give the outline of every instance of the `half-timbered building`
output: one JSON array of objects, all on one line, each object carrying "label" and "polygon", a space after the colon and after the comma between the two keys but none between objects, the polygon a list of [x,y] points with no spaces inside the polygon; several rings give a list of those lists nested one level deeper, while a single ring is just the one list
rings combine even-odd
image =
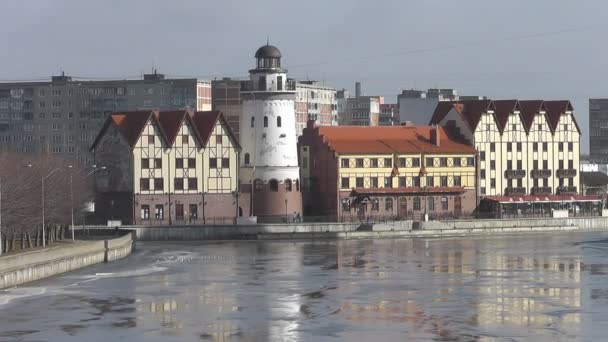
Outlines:
[{"label": "half-timbered building", "polygon": [[238,216],[244,214],[239,204],[238,187],[238,158],[240,147],[222,114],[216,111],[208,112],[178,111],[138,111],[115,113],[108,117],[92,147],[97,164],[106,166],[106,171],[97,175],[97,187],[96,216],[102,220],[116,219],[135,224],[232,224]]}]

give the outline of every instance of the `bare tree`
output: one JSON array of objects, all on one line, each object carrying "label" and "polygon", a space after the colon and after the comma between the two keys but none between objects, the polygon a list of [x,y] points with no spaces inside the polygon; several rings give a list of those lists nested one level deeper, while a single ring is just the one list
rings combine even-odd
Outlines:
[{"label": "bare tree", "polygon": [[[1,210],[3,241],[7,237],[14,239],[15,236],[21,237],[25,234],[35,235],[42,225],[42,179],[54,170],[59,169],[45,180],[45,221],[48,226],[61,225],[66,225],[70,223],[72,205],[75,211],[75,217],[80,217],[77,212],[82,209],[85,202],[92,198],[92,179],[85,179],[87,169],[75,161],[70,161],[51,155],[41,155],[23,154],[12,152],[0,152],[0,175],[2,182],[2,206]],[[70,174],[72,174],[74,199],[72,204],[70,193]]]}]

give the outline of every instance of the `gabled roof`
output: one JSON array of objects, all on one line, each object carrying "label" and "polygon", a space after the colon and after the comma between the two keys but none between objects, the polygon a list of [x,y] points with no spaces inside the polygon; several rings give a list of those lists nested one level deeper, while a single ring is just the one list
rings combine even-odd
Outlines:
[{"label": "gabled roof", "polygon": [[115,125],[130,147],[134,147],[147,123],[151,120],[155,122],[160,132],[161,137],[167,146],[173,146],[181,126],[185,120],[188,120],[192,127],[196,138],[202,146],[206,146],[210,136],[218,120],[221,120],[232,139],[236,147],[240,149],[238,141],[224,118],[222,113],[218,111],[200,112],[195,112],[184,110],[179,111],[144,111],[118,112],[111,115],[107,118],[103,126],[91,147],[91,151],[95,148],[101,139],[105,134],[110,125]]},{"label": "gabled roof", "polygon": [[[552,132],[555,132],[558,127],[561,115],[565,114],[567,111],[572,112],[573,108],[569,100],[560,100],[558,101],[545,101],[546,113],[548,123],[550,128]],[[580,133],[580,129],[573,115],[572,119],[579,133]]]},{"label": "gabled roof", "polygon": [[519,102],[520,110],[520,114],[522,122],[527,133],[529,133],[532,125],[534,121],[535,116],[540,114],[541,111],[546,111],[545,104],[544,106],[544,101],[540,100],[523,100]]},{"label": "gabled roof", "polygon": [[510,114],[520,110],[519,102],[516,100],[498,100],[494,102],[495,109],[494,114],[497,126],[501,133],[504,132]]},{"label": "gabled roof", "polygon": [[468,125],[473,132],[477,127],[483,113],[490,111],[494,111],[494,104],[492,100],[467,100],[465,101],[440,101],[437,106],[431,120],[430,125],[437,124],[454,108]]},{"label": "gabled roof", "polygon": [[429,126],[321,126],[313,128],[315,133],[322,137],[323,141],[335,152],[341,154],[382,154],[405,153],[419,154],[423,153],[450,154],[457,153],[468,154],[475,154],[475,149],[466,143],[459,140],[457,136],[449,132],[447,128],[437,127],[440,139],[439,147],[432,143],[430,137],[433,127]]}]

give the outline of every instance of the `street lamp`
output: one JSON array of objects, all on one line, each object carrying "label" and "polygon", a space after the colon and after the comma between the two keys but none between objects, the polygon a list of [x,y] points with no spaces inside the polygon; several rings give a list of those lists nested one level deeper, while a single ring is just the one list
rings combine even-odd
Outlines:
[{"label": "street lamp", "polygon": [[288,219],[288,210],[287,208],[288,200],[287,198],[283,201],[285,201],[285,221],[287,224],[289,220]]},{"label": "street lamp", "polygon": [[42,234],[43,248],[47,247],[46,246],[46,239],[45,218],[45,180],[55,173],[56,172],[60,170],[62,168],[56,168],[47,175],[47,176],[43,177],[41,181],[42,185]]},{"label": "street lamp", "polygon": [[[70,186],[71,208],[71,231],[72,239],[73,243],[75,241],[74,220],[74,205],[73,184],[73,173],[70,173]],[[107,168],[104,166],[96,168],[83,177],[86,179],[89,176],[95,172],[99,170],[104,170]],[[78,175],[87,169],[84,169],[77,173]],[[68,168],[72,169],[72,165],[69,165]],[[93,165],[94,168],[97,165]]]}]

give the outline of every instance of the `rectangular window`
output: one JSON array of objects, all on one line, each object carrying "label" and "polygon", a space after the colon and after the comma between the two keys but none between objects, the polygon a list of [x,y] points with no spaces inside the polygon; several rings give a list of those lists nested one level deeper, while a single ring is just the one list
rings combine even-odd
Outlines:
[{"label": "rectangular window", "polygon": [[344,189],[349,189],[350,187],[350,181],[349,177],[342,177],[341,180],[341,188]]},{"label": "rectangular window", "polygon": [[543,160],[543,168],[544,170],[548,170],[549,169],[548,166],[548,162],[547,160]]},{"label": "rectangular window", "polygon": [[376,158],[371,158],[370,161],[370,166],[373,167],[378,167],[378,159]]},{"label": "rectangular window", "polygon": [[544,130],[543,129],[543,128],[542,124],[538,124],[537,126],[537,130],[540,131]]},{"label": "rectangular window", "polygon": [[412,167],[420,167],[420,158],[413,158],[412,161]]},{"label": "rectangular window", "polygon": [[364,159],[362,158],[357,158],[356,161],[356,167],[361,168],[364,166]]},{"label": "rectangular window", "polygon": [[568,142],[568,151],[573,152],[573,142]]},{"label": "rectangular window", "polygon": [[184,188],[184,182],[183,178],[175,178],[174,181],[174,186],[175,190],[183,190]]},{"label": "rectangular window", "polygon": [[343,158],[345,159],[341,159],[341,167],[344,168],[349,168],[349,159],[347,158]]},{"label": "rectangular window", "polygon": [[495,152],[495,143],[490,143],[490,150],[491,152]]},{"label": "rectangular window", "polygon": [[280,91],[283,89],[283,78],[280,76],[278,76],[277,79],[277,90]]},{"label": "rectangular window", "polygon": [[547,142],[543,142],[542,144],[543,146],[543,151],[546,152],[548,151],[548,144]]},{"label": "rectangular window", "polygon": [[440,177],[441,187],[447,187],[448,185],[448,177],[446,176],[442,176]]},{"label": "rectangular window", "polygon": [[564,162],[563,160],[559,160],[558,163],[559,167],[557,168],[560,169],[560,170],[564,168],[563,165],[564,167]]},{"label": "rectangular window", "polygon": [[533,163],[533,169],[536,170],[538,169],[538,160],[534,160]]},{"label": "rectangular window", "polygon": [[481,151],[480,154],[480,158],[481,160],[485,160],[485,151]]},{"label": "rectangular window", "polygon": [[574,169],[574,167],[573,160],[568,160],[568,169]]},{"label": "rectangular window", "polygon": [[467,159],[467,166],[471,167],[475,166],[475,159],[474,157],[470,157],[468,158]]},{"label": "rectangular window", "polygon": [[155,219],[159,219],[160,220],[164,219],[164,206],[161,204],[159,204],[155,206]]},{"label": "rectangular window", "polygon": [[217,168],[217,158],[209,158],[209,167],[212,168]]},{"label": "rectangular window", "polygon": [[162,159],[160,158],[155,158],[154,161],[154,167],[155,169],[159,169],[162,168]]},{"label": "rectangular window", "polygon": [[406,177],[401,176],[399,177],[398,178],[398,186],[401,187],[406,187]]},{"label": "rectangular window", "polygon": [[522,144],[523,143],[519,142],[517,144],[517,150],[518,152],[522,152]]},{"label": "rectangular window", "polygon": [[154,178],[154,190],[157,191],[163,191],[164,189],[164,182],[163,178]]},{"label": "rectangular window", "polygon": [[378,177],[370,177],[370,187],[373,188],[378,188]]},{"label": "rectangular window", "polygon": [[434,165],[434,158],[426,158],[426,166],[429,167],[433,167]]},{"label": "rectangular window", "polygon": [[440,166],[443,167],[447,167],[448,163],[447,158],[443,157],[439,159],[440,163]]},{"label": "rectangular window", "polygon": [[230,159],[228,158],[222,158],[221,160],[222,164],[222,168],[230,168]]},{"label": "rectangular window", "polygon": [[188,144],[189,142],[189,140],[188,135],[182,135],[181,140],[182,140],[182,144]]},{"label": "rectangular window", "polygon": [[143,169],[149,169],[149,159],[145,158],[141,159],[142,170]]},{"label": "rectangular window", "polygon": [[221,135],[216,135],[215,140],[216,138],[216,144],[220,145],[223,144],[223,136]]},{"label": "rectangular window", "polygon": [[192,169],[196,168],[196,159],[194,158],[188,158],[187,160],[188,168],[194,168]]},{"label": "rectangular window", "polygon": [[155,139],[154,135],[148,135],[148,144],[153,145],[155,144]]},{"label": "rectangular window", "polygon": [[398,158],[398,167],[405,167],[406,165],[406,158]]},{"label": "rectangular window", "polygon": [[188,178],[188,190],[198,190],[198,185],[197,178]]},{"label": "rectangular window", "polygon": [[517,160],[517,170],[523,170],[522,160]]},{"label": "rectangular window", "polygon": [[414,176],[416,177],[412,177],[412,182],[414,187],[420,187],[420,177],[418,176]]},{"label": "rectangular window", "polygon": [[507,163],[507,170],[512,170],[512,160],[508,160]]},{"label": "rectangular window", "polygon": [[511,143],[507,143],[507,152],[512,152],[512,145]]},{"label": "rectangular window", "polygon": [[565,145],[561,143],[558,143],[558,146],[559,152],[563,152],[564,150],[563,146]]},{"label": "rectangular window", "polygon": [[491,178],[490,182],[490,186],[491,188],[495,188],[496,186],[496,180],[495,178]]},{"label": "rectangular window", "polygon": [[356,177],[356,187],[359,188],[363,188],[364,184],[364,180],[363,177]]},{"label": "rectangular window", "polygon": [[454,186],[461,186],[461,176],[454,176]]},{"label": "rectangular window", "polygon": [[384,158],[384,166],[385,168],[392,167],[392,158]]},{"label": "rectangular window", "polygon": [[495,170],[496,169],[496,165],[495,160],[491,160],[490,163],[490,168],[491,170]]},{"label": "rectangular window", "polygon": [[389,176],[388,177],[384,177],[384,187],[387,188],[392,188],[393,186],[393,178]]},{"label": "rectangular window", "polygon": [[150,209],[149,205],[142,205],[141,208],[141,219],[146,220],[148,220],[150,217]]},{"label": "rectangular window", "polygon": [[140,190],[143,191],[148,191],[150,188],[150,183],[149,178],[141,178],[140,181]]},{"label": "rectangular window", "polygon": [[441,199],[441,203],[442,209],[443,211],[447,211],[449,206],[448,205],[448,198],[446,197],[442,197]]},{"label": "rectangular window", "polygon": [[198,217],[198,206],[195,204],[190,204],[189,207],[189,215],[190,219],[196,220]]},{"label": "rectangular window", "polygon": [[454,166],[460,167],[461,165],[461,158],[454,158],[453,163],[454,161]]},{"label": "rectangular window", "polygon": [[485,170],[480,170],[480,177],[481,179],[485,179],[486,178],[486,174]]},{"label": "rectangular window", "polygon": [[432,176],[427,176],[426,179],[426,186],[430,187],[434,187],[434,177]]},{"label": "rectangular window", "polygon": [[183,169],[184,163],[183,164],[184,159],[180,158],[176,158],[178,159],[175,159],[175,167],[178,169]]},{"label": "rectangular window", "polygon": [[538,152],[538,144],[534,143],[533,144],[533,152]]}]

